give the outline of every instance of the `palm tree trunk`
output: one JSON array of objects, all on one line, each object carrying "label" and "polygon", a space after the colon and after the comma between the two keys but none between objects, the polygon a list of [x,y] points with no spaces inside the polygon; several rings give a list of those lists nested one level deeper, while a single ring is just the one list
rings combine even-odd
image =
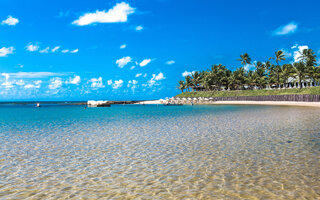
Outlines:
[{"label": "palm tree trunk", "polygon": [[299,79],[299,84],[300,90],[302,87],[302,82],[300,78]]}]

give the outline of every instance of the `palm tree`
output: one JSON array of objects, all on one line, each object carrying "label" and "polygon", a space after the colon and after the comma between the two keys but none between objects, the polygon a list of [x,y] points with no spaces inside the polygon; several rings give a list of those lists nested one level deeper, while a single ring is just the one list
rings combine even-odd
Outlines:
[{"label": "palm tree", "polygon": [[184,81],[182,80],[180,80],[179,83],[178,87],[181,91],[181,92],[185,91],[183,90],[186,89],[186,85]]},{"label": "palm tree", "polygon": [[232,89],[233,90],[237,89],[238,88],[237,81],[235,75],[234,71],[233,73],[232,71],[228,77],[228,88]]},{"label": "palm tree", "polygon": [[213,80],[213,85],[217,88],[215,89],[220,90],[222,86],[226,86],[227,84],[227,74],[226,76],[227,71],[226,67],[221,64],[217,65],[213,65],[210,72],[210,76]]},{"label": "palm tree", "polygon": [[280,77],[281,69],[282,71],[280,64],[279,66],[279,62],[286,59],[283,51],[281,50],[279,50],[275,52],[275,58],[269,58],[271,59],[275,59],[276,61],[276,66],[273,67],[273,70],[276,76],[276,79],[277,85],[279,88],[280,82]]},{"label": "palm tree", "polygon": [[202,71],[200,72],[200,76],[199,80],[200,80],[199,84],[202,86],[204,86],[206,74],[209,72],[206,71]]},{"label": "palm tree", "polygon": [[192,73],[192,78],[193,86],[196,87],[198,86],[201,81],[201,77],[200,72],[196,71],[197,72]]},{"label": "palm tree", "polygon": [[[269,61],[262,63],[263,62],[255,62],[255,70],[245,70],[245,66],[251,64],[251,59],[248,53],[241,54],[239,60],[243,66],[233,71],[230,70],[222,64],[214,65],[209,69],[205,71],[198,71],[194,72],[190,75],[185,77],[185,81],[179,81],[178,88],[183,92],[184,90],[189,91],[190,88],[199,90],[200,86],[206,90],[219,90],[222,88],[235,90],[236,89],[243,89],[246,83],[251,89],[256,85],[259,89],[263,89],[269,84],[270,86],[274,84],[279,87],[283,84],[285,88],[289,86],[288,82],[291,77],[296,79],[299,84],[300,89],[304,80],[310,79],[313,85],[320,81],[320,66],[316,66],[317,61],[314,51],[310,49],[303,49],[299,58],[299,62],[292,64],[285,64],[281,65],[280,62],[286,60],[284,53],[284,51],[280,50],[275,52],[275,58],[269,58]],[[276,62],[272,64],[270,61],[272,59]]]},{"label": "palm tree", "polygon": [[245,67],[240,67],[242,68],[237,68],[233,73],[235,81],[235,85],[236,89],[242,89],[244,85],[246,82],[246,74],[244,68]]},{"label": "palm tree", "polygon": [[270,59],[264,63],[266,75],[266,81],[269,86],[270,87],[273,83],[272,76],[272,72],[271,74],[272,70],[272,65],[270,61],[269,61]]},{"label": "palm tree", "polygon": [[185,77],[185,83],[187,91],[189,91],[190,87],[192,87],[193,86],[192,81],[191,75],[190,77],[189,75]]},{"label": "palm tree", "polygon": [[313,50],[311,49],[304,49],[302,52],[301,56],[297,58],[301,61],[300,62],[304,65],[304,67],[303,71],[306,72],[304,71],[309,71],[309,75],[311,70],[312,71],[314,66],[316,65],[316,56]]},{"label": "palm tree", "polygon": [[291,77],[293,73],[294,73],[293,68],[291,64],[284,64],[282,67],[282,69],[280,75],[281,82],[285,85],[286,88],[287,86],[289,77]]},{"label": "palm tree", "polygon": [[307,67],[304,66],[306,65],[302,62],[297,62],[293,64],[293,68],[295,73],[294,74],[297,78],[298,76],[299,86],[301,89],[302,87],[302,80],[304,80],[307,75],[309,71]]},{"label": "palm tree", "polygon": [[204,87],[206,90],[213,90],[214,88],[213,89],[214,84],[213,82],[214,78],[212,77],[212,73],[207,71],[204,75],[203,80],[202,78],[202,83],[201,83]]},{"label": "palm tree", "polygon": [[231,82],[231,77],[233,73],[232,71],[227,69],[225,75],[226,75],[225,78],[225,89],[228,90],[232,88],[230,88]]},{"label": "palm tree", "polygon": [[240,63],[244,66],[243,67],[248,64],[251,64],[251,59],[248,53],[243,53],[245,54],[240,55],[240,59],[237,60],[242,62]]},{"label": "palm tree", "polygon": [[276,60],[277,65],[279,65],[279,61],[280,63],[281,61],[286,59],[283,51],[281,50],[279,50],[275,52],[275,58],[272,58]]},{"label": "palm tree", "polygon": [[309,70],[309,76],[312,81],[313,86],[315,86],[318,81],[319,83],[320,77],[320,68],[316,66],[311,66]]},{"label": "palm tree", "polygon": [[307,66],[314,66],[316,63],[316,56],[313,50],[311,49],[304,49],[302,52],[301,56],[297,58],[300,60]]},{"label": "palm tree", "polygon": [[299,59],[307,65],[305,66],[312,66],[316,65],[316,57],[317,57],[312,49],[304,49],[302,52],[301,56],[297,59]]},{"label": "palm tree", "polygon": [[250,70],[250,72],[249,70],[246,78],[246,81],[249,86],[250,89],[253,89],[254,86],[257,86],[258,82],[258,78],[259,79],[256,73],[255,72],[255,71]]},{"label": "palm tree", "polygon": [[255,76],[257,76],[256,85],[257,87],[258,85],[259,89],[261,89],[265,87],[267,83],[267,78],[266,74],[267,76],[266,69],[266,64],[264,64],[260,61],[256,63]]}]

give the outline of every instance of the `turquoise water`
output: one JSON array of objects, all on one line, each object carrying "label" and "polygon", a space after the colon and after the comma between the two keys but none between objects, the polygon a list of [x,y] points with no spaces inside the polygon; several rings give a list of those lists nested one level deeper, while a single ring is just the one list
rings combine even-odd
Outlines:
[{"label": "turquoise water", "polygon": [[91,108],[85,109],[81,106],[58,106],[50,105],[39,108],[32,106],[7,106],[1,105],[0,113],[0,199],[209,199],[320,199],[320,188],[319,184],[320,164],[320,109],[311,108],[266,106],[165,106],[118,105],[107,108]]}]

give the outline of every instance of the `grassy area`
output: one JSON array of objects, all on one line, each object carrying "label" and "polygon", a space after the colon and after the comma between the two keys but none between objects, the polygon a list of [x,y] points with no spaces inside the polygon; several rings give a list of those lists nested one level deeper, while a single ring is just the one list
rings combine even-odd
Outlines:
[{"label": "grassy area", "polygon": [[209,91],[189,92],[184,92],[176,96],[181,98],[186,97],[221,97],[242,96],[259,96],[280,95],[284,95],[301,94],[305,94],[320,95],[320,87],[312,87],[308,88],[304,88],[300,89],[296,88],[292,89],[286,89],[260,90],[246,90],[226,91]]}]

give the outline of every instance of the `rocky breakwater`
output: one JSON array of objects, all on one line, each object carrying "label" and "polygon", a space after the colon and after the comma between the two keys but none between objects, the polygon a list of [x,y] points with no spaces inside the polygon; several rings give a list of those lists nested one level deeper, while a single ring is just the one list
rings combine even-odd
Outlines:
[{"label": "rocky breakwater", "polygon": [[110,102],[108,101],[95,101],[91,100],[87,102],[88,107],[110,107]]}]

